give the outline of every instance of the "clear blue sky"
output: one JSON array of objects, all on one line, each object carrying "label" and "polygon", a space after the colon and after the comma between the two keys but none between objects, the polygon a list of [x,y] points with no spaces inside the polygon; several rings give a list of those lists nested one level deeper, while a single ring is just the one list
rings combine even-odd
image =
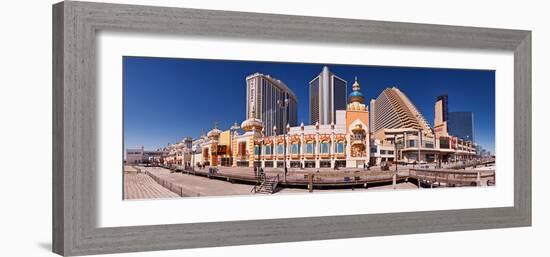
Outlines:
[{"label": "clear blue sky", "polygon": [[[298,122],[309,123],[308,82],[319,74],[324,64],[283,63],[263,62],[135,57],[123,57],[124,95],[124,135],[125,149],[143,146],[147,149],[155,149],[180,140],[186,135],[197,139],[203,129],[206,133],[217,121],[219,129],[226,129],[235,122],[240,123],[246,118],[245,77],[256,72],[268,74],[283,81],[294,91],[298,99]],[[367,101],[378,96],[384,88],[396,86],[404,92],[433,126],[435,100],[439,95],[447,93],[449,97],[449,111],[474,111],[475,135],[476,141],[486,149],[494,153],[495,121],[495,71],[374,66],[338,65],[326,64],[333,73],[348,81],[349,92],[356,75]]]}]

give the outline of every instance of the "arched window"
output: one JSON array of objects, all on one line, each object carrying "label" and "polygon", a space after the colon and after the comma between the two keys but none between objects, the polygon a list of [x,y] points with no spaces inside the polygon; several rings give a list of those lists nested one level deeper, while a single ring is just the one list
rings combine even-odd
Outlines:
[{"label": "arched window", "polygon": [[328,142],[323,142],[322,141],[321,146],[320,152],[324,154],[328,154],[329,152],[330,147],[330,143]]},{"label": "arched window", "polygon": [[314,143],[312,142],[308,142],[306,145],[306,153],[311,154],[315,153],[314,152]]},{"label": "arched window", "polygon": [[282,144],[278,144],[277,147],[277,154],[283,154],[284,152],[284,145]]},{"label": "arched window", "polygon": [[340,141],[338,142],[337,143],[335,148],[335,152],[338,153],[344,153],[344,142]]},{"label": "arched window", "polygon": [[273,154],[272,153],[272,146],[270,145],[265,145],[264,148],[264,154],[269,155]]},{"label": "arched window", "polygon": [[291,153],[294,154],[299,154],[300,152],[300,143],[294,143],[293,145],[292,143],[291,149]]}]

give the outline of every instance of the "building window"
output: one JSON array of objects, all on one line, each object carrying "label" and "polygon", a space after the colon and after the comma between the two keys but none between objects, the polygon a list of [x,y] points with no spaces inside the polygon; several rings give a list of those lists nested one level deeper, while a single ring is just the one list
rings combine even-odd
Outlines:
[{"label": "building window", "polygon": [[426,142],[425,145],[426,148],[434,148],[434,144],[431,142]]},{"label": "building window", "polygon": [[386,152],[390,155],[393,155],[394,153],[394,151],[393,150],[389,150]]},{"label": "building window", "polygon": [[311,154],[315,153],[314,152],[314,143],[307,143],[306,146],[306,153]]},{"label": "building window", "polygon": [[265,148],[264,153],[267,155],[271,155],[272,153],[272,147],[271,145],[267,145],[263,148]]},{"label": "building window", "polygon": [[238,145],[238,154],[239,156],[243,156],[247,155],[246,143],[244,142],[240,142]]},{"label": "building window", "polygon": [[291,149],[291,153],[294,154],[299,154],[300,144],[298,143],[294,143],[296,144],[292,144]]},{"label": "building window", "polygon": [[341,141],[337,143],[336,146],[335,152],[338,153],[344,153],[344,142]]},{"label": "building window", "polygon": [[446,139],[440,139],[440,148],[447,149],[449,149],[449,141]]},{"label": "building window", "polygon": [[373,153],[377,153],[377,148],[373,147],[374,148],[370,148],[370,152]]},{"label": "building window", "polygon": [[256,155],[260,155],[260,147],[257,145],[255,145],[254,148],[254,154]]},{"label": "building window", "polygon": [[322,142],[324,143],[321,143],[321,153],[329,153],[330,143],[326,142]]},{"label": "building window", "polygon": [[386,154],[386,150],[380,150],[380,154]]},{"label": "building window", "polygon": [[335,166],[338,167],[346,167],[346,161],[344,160],[336,160],[335,162]]},{"label": "building window", "polygon": [[409,146],[410,147],[415,147],[416,145],[416,141],[414,140],[408,140]]},{"label": "building window", "polygon": [[278,144],[277,147],[277,154],[283,154],[284,152],[284,145],[282,144]]}]

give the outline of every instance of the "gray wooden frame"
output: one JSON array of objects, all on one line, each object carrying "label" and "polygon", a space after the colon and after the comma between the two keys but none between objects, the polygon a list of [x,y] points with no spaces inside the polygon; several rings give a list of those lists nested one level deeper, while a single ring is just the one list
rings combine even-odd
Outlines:
[{"label": "gray wooden frame", "polygon": [[[252,244],[435,232],[526,226],[531,226],[531,31],[434,25],[250,13],[67,1],[53,5],[53,251],[62,255],[77,255]],[[309,42],[337,42],[351,44],[374,44],[514,51],[514,157],[514,206],[510,207],[417,212],[260,220],[104,228],[96,227],[96,116],[96,48],[95,35],[98,30],[167,33],[200,36],[233,37]]]}]

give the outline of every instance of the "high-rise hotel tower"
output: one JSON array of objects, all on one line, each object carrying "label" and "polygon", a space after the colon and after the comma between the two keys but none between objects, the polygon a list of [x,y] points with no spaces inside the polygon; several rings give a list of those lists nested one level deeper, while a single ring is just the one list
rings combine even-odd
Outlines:
[{"label": "high-rise hotel tower", "polygon": [[384,128],[388,129],[403,128],[408,128],[419,129],[427,133],[431,131],[429,124],[418,110],[405,94],[396,87],[387,88],[378,96],[376,100],[372,99],[370,104],[371,120],[371,131],[374,132]]},{"label": "high-rise hotel tower", "polygon": [[334,74],[325,66],[317,77],[310,81],[309,86],[310,114],[310,124],[314,124],[318,122],[319,124],[324,125],[334,123],[336,118],[336,110],[346,110],[347,100],[347,82]]},{"label": "high-rise hotel tower", "polygon": [[[291,126],[297,126],[297,112],[298,104],[297,99],[293,91],[286,86],[283,82],[270,76],[259,73],[256,73],[246,77],[247,91],[246,97],[247,101],[246,108],[246,118],[250,118],[252,114],[258,119],[263,121],[264,135],[271,136],[275,134],[273,127],[277,128],[277,134],[281,134],[286,126],[285,122]],[[286,99],[288,99],[286,107],[283,105]],[[281,100],[281,105],[277,102]],[[254,113],[251,109],[255,109]],[[251,108],[253,104],[255,107]]]}]

